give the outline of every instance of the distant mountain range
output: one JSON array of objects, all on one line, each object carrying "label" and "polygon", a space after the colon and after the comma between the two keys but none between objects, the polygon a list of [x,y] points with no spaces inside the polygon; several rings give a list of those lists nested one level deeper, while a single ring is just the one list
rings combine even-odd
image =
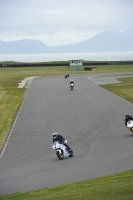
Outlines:
[{"label": "distant mountain range", "polygon": [[82,42],[77,43],[69,45],[56,46],[52,46],[48,47],[47,45],[43,43],[38,40],[24,39],[24,40],[5,42],[0,40],[0,54],[36,54],[57,53],[83,53],[104,52],[120,52],[133,51],[133,29],[130,29],[130,30],[119,33],[120,32],[110,31],[104,31],[89,39]]}]

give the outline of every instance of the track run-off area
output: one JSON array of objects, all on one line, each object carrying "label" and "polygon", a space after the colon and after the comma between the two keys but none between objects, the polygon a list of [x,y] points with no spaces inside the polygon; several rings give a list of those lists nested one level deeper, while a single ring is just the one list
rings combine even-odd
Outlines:
[{"label": "track run-off area", "polygon": [[[83,75],[72,75],[66,80],[63,76],[41,77],[33,79],[28,90],[14,123],[4,148],[1,153],[0,160],[0,195],[21,192],[74,182],[116,173],[131,169],[133,168],[133,134],[124,126],[124,118],[126,113],[133,114],[133,105],[127,101],[103,89],[96,84],[90,76],[85,74]],[[59,160],[52,148],[52,133],[56,131],[67,139],[70,146],[74,151],[74,157],[70,158],[66,158],[63,160]],[[69,82],[72,78],[75,83],[75,87],[73,91],[70,91],[69,86]]]}]

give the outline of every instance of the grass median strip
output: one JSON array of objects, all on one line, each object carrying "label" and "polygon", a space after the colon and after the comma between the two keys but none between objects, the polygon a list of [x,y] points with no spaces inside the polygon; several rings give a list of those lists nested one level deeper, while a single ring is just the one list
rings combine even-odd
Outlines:
[{"label": "grass median strip", "polygon": [[130,102],[133,103],[133,78],[119,78],[117,79],[121,82],[116,84],[101,85],[100,87],[101,87],[117,95],[118,96],[119,96],[124,99],[125,99]]},{"label": "grass median strip", "polygon": [[20,90],[16,88],[16,84],[14,79],[10,78],[7,74],[4,80],[3,81],[0,74],[0,114],[0,146],[1,148],[5,140],[11,126],[15,118],[17,110],[18,110],[22,100],[24,93],[24,89]]}]

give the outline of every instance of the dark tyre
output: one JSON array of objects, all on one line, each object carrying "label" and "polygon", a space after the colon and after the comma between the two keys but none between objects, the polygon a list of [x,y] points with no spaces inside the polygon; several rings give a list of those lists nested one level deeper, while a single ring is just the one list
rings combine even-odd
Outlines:
[{"label": "dark tyre", "polygon": [[59,159],[62,160],[64,159],[64,155],[62,150],[60,155],[59,151],[56,151],[56,154]]},{"label": "dark tyre", "polygon": [[73,154],[73,150],[70,150],[70,154],[69,157],[73,157],[74,153]]}]

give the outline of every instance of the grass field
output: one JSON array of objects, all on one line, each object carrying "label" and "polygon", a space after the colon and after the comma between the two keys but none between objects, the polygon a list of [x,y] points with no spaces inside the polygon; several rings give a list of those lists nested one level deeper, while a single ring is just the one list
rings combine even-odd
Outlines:
[{"label": "grass field", "polygon": [[10,195],[0,196],[0,200],[133,200],[133,170],[129,170],[129,171],[124,172],[108,176],[78,182],[70,184],[64,185],[48,188],[38,190],[24,193],[18,193]]},{"label": "grass field", "polygon": [[132,104],[133,102],[133,78],[118,78],[118,80],[122,83],[117,84],[113,84],[109,85],[111,84],[105,85],[101,85],[101,87],[121,97],[122,98],[123,98],[131,102]]},{"label": "grass field", "polygon": [[[85,200],[89,199],[94,200],[133,200],[133,170],[110,176],[100,178],[91,180],[88,180],[76,183],[56,187],[48,188],[36,191],[32,191],[27,193],[21,193],[10,195],[0,197],[0,199],[7,200],[7,199],[18,200],[40,200],[45,199],[54,200],[58,199],[63,200],[67,199],[72,200],[70,199],[81,200],[79,199]],[[19,82],[25,78],[31,76],[48,76],[63,75],[63,77],[66,73],[73,74],[84,74],[110,72],[127,72],[131,72],[133,75],[133,65],[110,65],[106,66],[98,66],[98,71],[76,71],[70,72],[67,67],[38,67],[0,68],[0,130],[0,149],[5,141],[6,137],[15,118],[18,110],[22,102],[26,89],[18,89],[17,87]],[[118,84],[100,86],[126,99],[131,102],[133,102],[133,78],[123,78],[119,80],[122,82]]]}]

